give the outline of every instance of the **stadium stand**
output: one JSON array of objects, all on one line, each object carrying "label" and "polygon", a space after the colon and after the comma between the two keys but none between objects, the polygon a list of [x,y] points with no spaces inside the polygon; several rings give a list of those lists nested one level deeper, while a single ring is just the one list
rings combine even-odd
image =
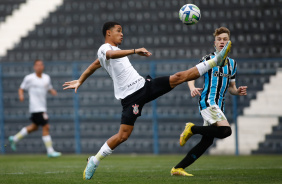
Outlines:
[{"label": "stadium stand", "polygon": [[12,14],[12,12],[16,9],[18,9],[21,4],[26,2],[26,0],[1,0],[0,5],[0,23],[5,21],[6,17]]},{"label": "stadium stand", "polygon": [[266,135],[265,141],[260,143],[258,149],[254,151],[251,152],[254,154],[281,154],[282,150],[282,145],[281,141],[282,137],[282,119],[280,116],[279,120],[279,124],[278,125],[273,127],[272,132],[271,134]]},{"label": "stadium stand", "polygon": [[[257,98],[257,92],[263,90],[263,84],[269,82],[270,76],[276,73],[275,69],[282,66],[281,60],[272,58],[282,58],[282,49],[281,23],[280,18],[282,14],[281,7],[277,6],[276,1],[256,0],[212,0],[190,1],[200,7],[202,14],[202,20],[195,26],[184,26],[178,19],[178,9],[187,2],[183,0],[177,1],[147,0],[139,1],[125,0],[121,1],[107,0],[103,1],[75,0],[65,0],[63,5],[61,6],[25,37],[0,60],[2,64],[2,75],[5,123],[5,138],[17,132],[28,120],[28,97],[24,103],[18,103],[17,90],[24,76],[32,71],[32,61],[38,58],[43,59],[47,65],[45,70],[51,77],[54,88],[58,90],[58,97],[48,97],[48,112],[50,116],[51,131],[55,149],[67,153],[72,153],[76,151],[75,137],[74,110],[74,96],[73,91],[63,91],[61,86],[64,82],[77,78],[96,56],[97,49],[103,42],[101,28],[104,22],[110,20],[117,20],[124,25],[123,29],[125,39],[121,49],[145,47],[154,54],[150,59],[136,56],[130,56],[132,63],[139,73],[144,76],[151,73],[151,63],[155,60],[156,76],[168,75],[194,66],[202,56],[214,51],[212,44],[214,39],[212,35],[215,28],[226,25],[231,31],[231,39],[233,43],[231,57],[237,59],[238,67],[237,85],[248,85],[248,96],[238,98],[238,115],[242,115],[244,108],[249,106],[251,100]],[[113,93],[112,81],[104,70],[99,70],[79,89],[79,112],[81,153],[95,152],[104,142],[110,136],[118,130],[121,109],[120,102],[115,99]],[[182,130],[185,122],[192,121],[201,126],[202,119],[198,111],[197,98],[191,98],[187,84],[182,84],[170,93],[157,100],[157,109],[159,124],[159,153],[184,153],[199,141],[200,137],[196,136],[182,149],[178,144],[179,134]],[[117,153],[153,153],[153,143],[152,117],[153,111],[152,104],[147,104],[142,113],[144,116],[136,122],[136,126],[130,139],[116,150]],[[45,149],[40,138],[40,131],[20,141],[18,150],[22,153],[44,153]],[[226,95],[226,114],[229,121],[233,123],[232,95]],[[199,79],[195,84],[202,87],[203,79]],[[272,129],[279,135],[279,127]],[[260,151],[267,144],[261,142]],[[0,7],[6,5],[0,1]],[[12,153],[7,148],[6,153]],[[25,2],[19,0],[14,2]]]}]

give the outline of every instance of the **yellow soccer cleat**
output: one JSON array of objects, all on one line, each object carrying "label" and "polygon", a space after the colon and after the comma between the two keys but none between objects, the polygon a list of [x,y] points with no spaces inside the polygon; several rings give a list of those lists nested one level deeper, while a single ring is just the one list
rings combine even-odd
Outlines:
[{"label": "yellow soccer cleat", "polygon": [[227,59],[226,61],[227,56],[231,49],[231,41],[228,41],[227,43],[222,50],[218,53],[217,53],[215,57],[217,58],[217,66],[223,67],[224,66],[227,64]]},{"label": "yellow soccer cleat", "polygon": [[187,122],[184,130],[180,136],[180,141],[179,139],[180,146],[186,145],[185,144],[188,140],[193,134],[191,130],[191,128],[196,124],[194,124],[190,122],[188,124]]},{"label": "yellow soccer cleat", "polygon": [[177,169],[173,168],[171,170],[171,176],[193,176],[193,175],[188,173],[182,168],[175,168]]}]

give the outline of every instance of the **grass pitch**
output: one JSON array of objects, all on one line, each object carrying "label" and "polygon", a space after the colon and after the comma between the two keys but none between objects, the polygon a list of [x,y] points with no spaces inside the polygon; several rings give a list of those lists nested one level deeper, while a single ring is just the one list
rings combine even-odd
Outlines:
[{"label": "grass pitch", "polygon": [[202,183],[227,184],[236,183],[240,184],[251,183],[272,183],[282,183],[282,156],[278,155],[274,156],[265,155],[257,156],[203,156],[190,167],[185,170],[195,175],[192,177],[170,176],[170,169],[183,158],[183,155],[163,155],[159,156],[149,155],[139,155],[135,156],[129,155],[113,155],[102,161],[91,181],[82,181],[82,173],[86,165],[86,155],[64,155],[60,158],[51,159],[43,155],[4,155],[0,156],[0,184],[43,184],[47,183],[58,184],[86,183],[107,184],[173,184]]}]

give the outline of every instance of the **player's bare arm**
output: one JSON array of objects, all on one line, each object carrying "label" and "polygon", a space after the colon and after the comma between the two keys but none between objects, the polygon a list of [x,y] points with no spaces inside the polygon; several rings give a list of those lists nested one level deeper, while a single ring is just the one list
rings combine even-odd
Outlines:
[{"label": "player's bare arm", "polygon": [[67,87],[63,88],[64,90],[69,89],[75,89],[75,93],[77,93],[77,89],[78,89],[80,85],[82,85],[85,80],[90,76],[98,69],[102,66],[101,65],[99,59],[96,59],[82,74],[78,80],[69,81],[64,83],[64,84],[62,85]]},{"label": "player's bare arm", "polygon": [[18,91],[19,99],[22,103],[24,100],[24,90],[21,88],[20,87]]},{"label": "player's bare arm", "polygon": [[244,96],[248,95],[247,94],[247,86],[241,86],[238,88],[237,89],[236,84],[235,82],[231,82],[228,88],[228,92],[233,95]]},{"label": "player's bare arm", "polygon": [[190,90],[192,98],[193,97],[194,97],[198,95],[201,96],[200,90],[201,91],[204,89],[202,88],[196,88],[195,85],[195,80],[191,80],[193,81],[188,81],[188,86]]},{"label": "player's bare arm", "polygon": [[129,55],[136,54],[141,55],[139,56],[144,56],[148,57],[152,55],[147,49],[143,48],[138,48],[140,49],[124,50],[108,50],[106,53],[107,60],[108,59],[115,59],[124,57]]},{"label": "player's bare arm", "polygon": [[50,89],[49,92],[52,96],[57,96],[57,91],[54,89]]}]

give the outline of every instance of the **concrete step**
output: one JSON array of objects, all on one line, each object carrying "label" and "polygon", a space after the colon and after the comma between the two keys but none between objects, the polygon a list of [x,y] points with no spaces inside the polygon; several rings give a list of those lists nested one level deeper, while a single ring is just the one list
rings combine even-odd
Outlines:
[{"label": "concrete step", "polygon": [[[257,150],[258,148],[259,143],[264,141],[265,137],[265,135],[270,133],[272,131],[272,127],[279,124],[278,123],[279,121],[277,117],[253,117],[239,116],[238,119],[238,134],[239,150],[240,154],[251,154],[252,150]],[[231,127],[233,131],[233,135],[225,139],[217,141],[216,147],[210,149],[209,153],[212,154],[234,154],[235,150],[235,127],[233,124]]]},{"label": "concrete step", "polygon": [[278,108],[272,106],[256,107],[252,106],[252,107],[245,108],[243,112],[244,112],[245,115],[256,115],[260,116],[261,115],[278,116],[282,116],[282,107]]}]

